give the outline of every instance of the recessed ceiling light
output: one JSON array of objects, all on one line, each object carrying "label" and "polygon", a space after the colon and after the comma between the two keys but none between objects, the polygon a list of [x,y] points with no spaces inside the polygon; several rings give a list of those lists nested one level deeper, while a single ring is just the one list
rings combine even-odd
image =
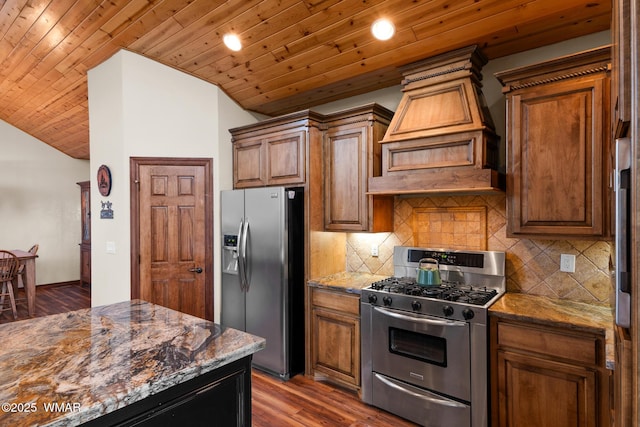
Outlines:
[{"label": "recessed ceiling light", "polygon": [[234,51],[240,51],[242,47],[242,44],[238,36],[234,34],[230,33],[229,34],[225,34],[223,37],[223,41],[226,46],[230,49]]},{"label": "recessed ceiling light", "polygon": [[392,22],[384,18],[383,18],[377,20],[372,24],[371,29],[373,36],[380,40],[388,40],[394,35],[395,31],[395,27]]}]

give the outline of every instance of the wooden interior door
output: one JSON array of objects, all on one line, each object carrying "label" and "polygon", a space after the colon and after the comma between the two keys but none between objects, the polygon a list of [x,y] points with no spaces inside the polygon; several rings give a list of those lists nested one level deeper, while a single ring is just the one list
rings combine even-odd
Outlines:
[{"label": "wooden interior door", "polygon": [[138,286],[132,286],[132,296],[213,321],[213,296],[211,243],[212,225],[212,205],[206,202],[211,200],[210,166],[172,158],[164,162],[156,159],[157,163],[136,165],[138,219],[137,224]]}]

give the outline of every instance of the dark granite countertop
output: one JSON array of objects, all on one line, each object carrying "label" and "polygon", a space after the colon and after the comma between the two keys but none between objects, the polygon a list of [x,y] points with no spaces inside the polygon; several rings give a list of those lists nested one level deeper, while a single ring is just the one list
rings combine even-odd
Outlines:
[{"label": "dark granite countertop", "polygon": [[[266,345],[264,339],[160,306],[137,300],[0,325],[0,335],[10,337],[0,351],[0,401],[3,405],[0,415],[0,425],[74,426],[101,416],[259,351]],[[46,406],[55,403],[66,406],[64,411],[49,411]]]},{"label": "dark granite countertop", "polygon": [[555,299],[518,293],[507,293],[489,308],[490,316],[522,321],[527,321],[543,325],[561,327],[604,334],[606,343],[606,367],[613,370],[615,364],[614,351],[614,322],[612,310],[607,306],[595,305],[568,300]]},{"label": "dark granite countertop", "polygon": [[341,272],[320,278],[308,280],[308,285],[313,287],[324,288],[341,291],[349,293],[360,294],[362,289],[374,282],[383,279],[389,276],[376,275],[368,273],[354,272]]}]

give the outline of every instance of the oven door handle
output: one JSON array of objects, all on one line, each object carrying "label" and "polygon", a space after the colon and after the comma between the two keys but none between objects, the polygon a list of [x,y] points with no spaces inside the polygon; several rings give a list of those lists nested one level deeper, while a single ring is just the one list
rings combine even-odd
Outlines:
[{"label": "oven door handle", "polygon": [[435,397],[437,396],[429,392],[429,396],[422,393],[428,393],[426,390],[421,393],[417,393],[404,387],[389,379],[384,377],[378,373],[374,373],[375,378],[380,381],[386,385],[399,391],[403,393],[408,394],[419,399],[439,405],[443,406],[447,406],[455,408],[465,409],[469,406],[462,403],[440,397]]},{"label": "oven door handle", "polygon": [[468,325],[464,322],[457,321],[451,320],[442,320],[424,317],[422,316],[410,316],[384,309],[385,308],[374,307],[374,310],[384,315],[398,319],[408,321],[437,326],[447,326],[445,327],[456,326],[465,327]]}]

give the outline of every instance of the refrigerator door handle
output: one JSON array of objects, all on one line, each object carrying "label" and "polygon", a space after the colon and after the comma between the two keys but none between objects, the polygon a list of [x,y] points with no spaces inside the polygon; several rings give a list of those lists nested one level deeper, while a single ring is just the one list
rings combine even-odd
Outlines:
[{"label": "refrigerator door handle", "polygon": [[242,292],[246,291],[245,266],[245,259],[243,253],[242,247],[243,235],[242,235],[244,228],[244,218],[240,218],[240,223],[238,233],[238,248],[237,252],[238,258],[238,270],[239,282],[240,288]]},{"label": "refrigerator door handle", "polygon": [[629,204],[631,185],[630,179],[631,157],[630,138],[621,138],[616,140],[615,177],[615,202],[616,206],[615,225],[615,273],[616,295],[616,325],[629,328],[631,315],[630,286],[630,235],[631,234]]},{"label": "refrigerator door handle", "polygon": [[250,254],[248,254],[248,244],[249,226],[249,222],[248,218],[245,218],[244,221],[241,239],[241,256],[243,260],[242,266],[244,281],[244,286],[243,290],[247,292],[249,291],[251,279],[250,270],[250,264],[249,262]]}]

